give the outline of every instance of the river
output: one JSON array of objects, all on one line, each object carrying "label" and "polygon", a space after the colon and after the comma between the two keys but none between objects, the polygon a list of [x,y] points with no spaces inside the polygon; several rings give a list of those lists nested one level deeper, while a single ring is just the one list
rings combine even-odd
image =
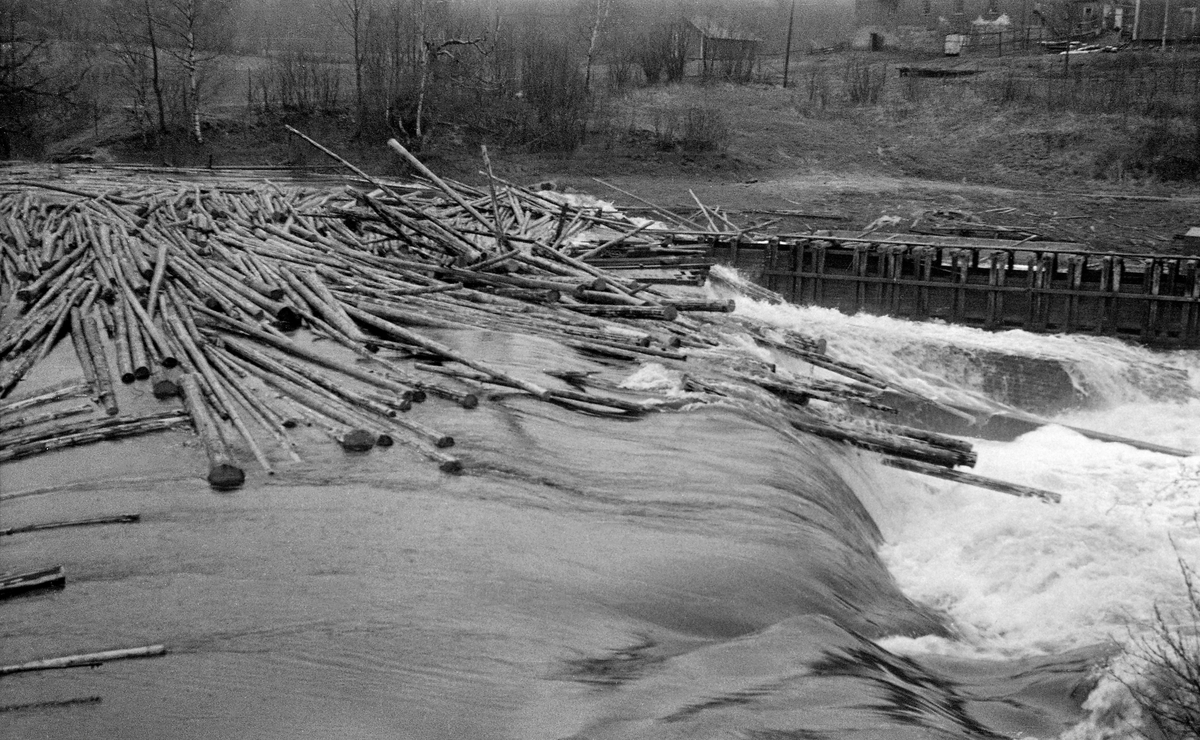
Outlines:
[{"label": "river", "polygon": [[[1131,737],[1136,713],[1113,674],[1131,670],[1121,646],[1144,634],[1156,604],[1175,610],[1186,605],[1178,560],[1200,563],[1200,457],[1181,458],[1086,438],[1063,424],[1200,450],[1200,363],[1195,352],[1157,353],[1100,338],[999,333],[739,300],[742,317],[828,339],[829,352],[960,407],[1015,400],[985,368],[995,356],[1031,357],[1063,375],[1024,395],[1028,411],[1052,414],[1054,423],[1010,439],[977,440],[977,473],[1060,492],[1055,506],[882,467],[871,454],[784,431],[768,412],[715,404],[626,421],[582,416],[517,395],[498,394],[471,411],[441,403],[434,420],[456,438],[467,473],[451,477],[398,447],[349,457],[325,443],[232,494],[213,493],[202,481],[203,450],[183,432],[66,451],[3,466],[0,518],[5,525],[137,511],[140,524],[31,533],[0,538],[0,571],[62,563],[69,576],[66,590],[0,603],[1,662],[162,642],[167,657],[0,678],[0,706],[100,695],[102,702],[0,713],[4,738],[722,738]],[[443,338],[532,377],[542,368],[598,369],[548,341],[491,332],[443,332]],[[600,369],[630,387],[685,396],[679,372],[649,362],[637,371]],[[38,382],[59,381],[66,364],[51,362]]]}]

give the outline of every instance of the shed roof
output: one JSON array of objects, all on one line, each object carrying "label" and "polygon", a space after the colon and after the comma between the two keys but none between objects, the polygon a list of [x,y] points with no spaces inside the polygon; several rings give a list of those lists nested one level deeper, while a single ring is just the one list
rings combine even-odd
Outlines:
[{"label": "shed roof", "polygon": [[692,16],[687,19],[688,23],[707,38],[736,41],[759,42],[759,38],[746,32],[735,31],[714,21],[709,16]]}]

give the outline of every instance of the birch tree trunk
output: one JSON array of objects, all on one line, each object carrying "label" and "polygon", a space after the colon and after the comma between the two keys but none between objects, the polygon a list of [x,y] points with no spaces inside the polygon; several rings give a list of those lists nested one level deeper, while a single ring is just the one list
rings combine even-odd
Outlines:
[{"label": "birch tree trunk", "polygon": [[422,119],[430,62],[430,50],[427,35],[427,29],[424,4],[424,0],[416,0],[414,4],[415,8],[418,35],[419,73],[418,94],[415,127],[415,136],[418,142],[422,141],[423,134]]},{"label": "birch tree trunk", "polygon": [[593,21],[590,32],[589,44],[586,56],[585,91],[590,92],[590,86],[594,54],[603,24],[606,19],[611,7],[611,0],[595,0]]},{"label": "birch tree trunk", "polygon": [[165,134],[167,130],[164,99],[161,81],[158,44],[155,32],[155,21],[150,0],[144,0],[144,10],[152,68],[152,86],[157,107],[159,131]]},{"label": "birch tree trunk", "polygon": [[203,137],[201,129],[197,72],[198,66],[196,54],[196,42],[195,33],[196,13],[195,0],[187,0],[186,7],[186,39],[187,45],[184,66],[188,76],[188,97],[193,134],[197,143],[203,143]]}]

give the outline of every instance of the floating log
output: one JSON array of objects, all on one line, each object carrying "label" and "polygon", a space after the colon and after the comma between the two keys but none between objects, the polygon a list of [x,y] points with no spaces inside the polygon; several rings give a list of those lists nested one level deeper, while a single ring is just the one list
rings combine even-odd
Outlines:
[{"label": "floating log", "polygon": [[[437,384],[428,373],[522,390],[541,400],[588,414],[632,415],[672,406],[661,398],[639,399],[546,388],[483,359],[468,343],[462,349],[419,327],[520,332],[605,356],[607,364],[688,360],[702,377],[710,368],[723,378],[719,388],[748,391],[751,380],[736,377],[720,357],[743,352],[725,338],[732,332],[761,333],[751,322],[729,315],[731,301],[693,300],[611,270],[635,267],[694,281],[710,268],[702,236],[732,229],[726,240],[742,235],[719,210],[699,204],[708,228],[694,231],[635,224],[615,213],[564,205],[496,178],[485,155],[488,186],[477,189],[437,177],[401,146],[391,148],[428,176],[431,184],[397,185],[375,179],[304,137],[374,187],[375,191],[300,192],[256,184],[231,188],[149,183],[128,204],[104,198],[62,207],[45,194],[0,194],[0,224],[15,231],[0,254],[0,271],[14,290],[32,283],[37,290],[0,338],[0,348],[22,349],[0,367],[5,393],[53,344],[74,308],[81,317],[82,341],[107,357],[111,343],[122,383],[151,377],[151,365],[187,362],[198,391],[185,394],[193,424],[213,426],[212,444],[228,445],[238,432],[267,468],[254,437],[268,432],[296,460],[286,429],[298,418],[351,447],[384,444],[393,437],[449,470],[461,470],[461,462],[442,451],[452,439],[410,409],[428,393],[472,408],[480,402],[478,393]],[[768,336],[785,350],[867,386],[815,379],[785,383],[787,394],[845,404],[871,404],[882,380],[825,354],[820,343],[773,330]],[[25,435],[37,429],[12,430],[22,454],[55,448],[69,439],[97,441],[120,431],[153,430],[155,422],[114,418],[113,426],[90,428],[61,425],[47,438]],[[349,359],[284,334],[302,325],[356,353]],[[895,429],[872,428],[875,435],[952,457],[957,452]],[[154,375],[156,388],[173,390],[174,373]],[[246,377],[260,379],[281,397],[262,395]],[[402,352],[402,358],[373,355],[380,347]],[[14,273],[25,269],[31,273],[13,284]]]},{"label": "floating log", "polygon": [[99,399],[107,414],[114,416],[119,413],[114,387],[106,352],[92,314],[82,316],[83,332],[94,369]]},{"label": "floating log", "polygon": [[99,695],[59,700],[53,700],[16,704],[0,705],[0,713],[24,711],[36,711],[80,705],[101,703],[102,699]]},{"label": "floating log", "polygon": [[136,321],[130,308],[122,302],[121,304],[124,315],[123,323],[126,339],[129,349],[132,370],[135,380],[145,380],[150,377],[151,373],[145,339],[140,326]]},{"label": "floating log", "polygon": [[66,426],[32,431],[18,437],[10,437],[0,449],[0,462],[18,459],[48,451],[164,430],[180,425],[188,417],[173,410],[142,417],[110,416],[101,417]]},{"label": "floating log", "polygon": [[414,389],[346,363],[304,347],[284,337],[272,335],[243,322],[215,314],[209,315],[231,328],[263,343],[274,347],[291,355],[342,373],[363,382],[395,393],[410,400],[414,397]]},{"label": "floating log", "polygon": [[385,333],[394,336],[403,341],[430,351],[449,359],[460,363],[511,386],[519,387],[540,398],[547,397],[547,390],[533,383],[516,378],[474,360],[441,344],[402,327],[385,321],[357,308],[349,308],[350,314],[357,319]]},{"label": "floating log", "polygon": [[168,243],[164,241],[159,243],[157,250],[156,262],[151,276],[147,304],[147,310],[149,315],[153,318],[158,297],[165,274],[168,254]]},{"label": "floating log", "polygon": [[[545,399],[554,402],[582,403],[595,407],[601,407],[615,410],[622,414],[641,414],[650,409],[649,404],[607,396],[603,396],[556,389],[546,390]],[[480,372],[459,368],[431,365],[418,363],[416,367],[420,370],[481,382],[485,382],[520,389],[516,384],[499,379]]]},{"label": "floating log", "polygon": [[12,665],[0,666],[0,676],[24,672],[60,669],[85,666],[94,666],[109,662],[120,660],[163,656],[167,653],[167,647],[159,644],[140,647],[119,649],[36,660]]},{"label": "floating log", "polygon": [[[63,568],[58,566],[12,575],[0,576],[0,599],[5,599],[27,594],[34,591],[64,588],[66,579]],[[4,671],[0,667],[0,676]]]},{"label": "floating log", "polygon": [[840,428],[828,423],[815,420],[803,420],[791,419],[790,424],[797,430],[836,441],[843,442],[871,451],[916,460],[923,463],[948,468],[963,464],[963,456],[958,453],[929,445],[917,440],[895,436],[887,436],[858,429]]},{"label": "floating log", "polygon": [[883,463],[890,467],[992,490],[1016,496],[1037,498],[1049,503],[1060,503],[1061,494],[1042,489],[1010,483],[973,474],[948,469],[914,460],[883,457]]},{"label": "floating log", "polygon": [[[262,362],[258,367],[248,363],[242,366],[252,369],[260,379],[296,401],[301,405],[346,427],[333,429],[343,449],[353,452],[364,452],[374,447],[381,437],[375,424],[364,419],[332,398],[328,398],[313,390],[311,385],[260,353],[254,352],[252,362]],[[235,352],[239,349],[231,344],[230,348]],[[383,445],[391,444],[389,438]]]},{"label": "floating log", "polygon": [[241,487],[245,480],[245,472],[234,460],[221,437],[217,424],[209,413],[196,376],[189,372],[181,376],[184,405],[202,442],[209,460],[208,482],[214,490],[223,491],[233,490]]},{"label": "floating log", "polygon": [[[242,437],[260,465],[270,475],[275,475],[273,467],[258,445],[254,437],[246,426],[229,391],[225,386],[223,380],[209,364],[205,356],[193,339],[194,328],[190,331],[178,316],[172,316],[168,323],[190,358],[195,369],[220,404],[226,416]],[[187,315],[180,309],[179,315]]]},{"label": "floating log", "polygon": [[140,521],[140,514],[123,514],[113,516],[99,517],[67,521],[36,524],[0,529],[0,536],[5,536],[40,531],[75,527],[122,523],[132,523]]},{"label": "floating log", "polygon": [[665,321],[674,321],[678,316],[678,309],[671,305],[655,306],[605,305],[585,304],[565,305],[568,310],[591,316],[630,318],[641,319],[653,319]]},{"label": "floating log", "polygon": [[134,358],[131,347],[125,309],[123,305],[119,305],[112,309],[112,315],[114,327],[113,335],[119,378],[123,384],[132,384],[137,378],[135,370]]},{"label": "floating log", "polygon": [[86,413],[91,413],[95,407],[90,403],[82,403],[72,407],[12,418],[7,414],[0,414],[0,434],[13,430]]},{"label": "floating log", "polygon": [[733,313],[736,307],[733,299],[709,301],[700,300],[690,301],[676,300],[666,301],[666,305],[674,306],[678,311],[701,312]]},{"label": "floating log", "polygon": [[91,389],[89,384],[75,380],[68,380],[42,391],[35,395],[0,403],[0,416],[7,416],[21,410],[68,399],[75,398],[89,394]]}]

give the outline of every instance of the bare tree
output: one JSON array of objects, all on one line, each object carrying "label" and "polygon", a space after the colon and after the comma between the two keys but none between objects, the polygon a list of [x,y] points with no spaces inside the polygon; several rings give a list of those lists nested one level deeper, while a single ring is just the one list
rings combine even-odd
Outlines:
[{"label": "bare tree", "polygon": [[[473,47],[478,51],[484,38],[446,37],[432,32],[426,10],[425,0],[414,0],[414,11],[417,25],[418,53],[419,66],[415,128],[415,137],[419,143],[425,135],[422,120],[429,90],[432,69],[435,63],[442,58],[454,59],[454,48],[468,46]],[[442,17],[442,33],[447,32],[448,18]]]},{"label": "bare tree", "polygon": [[586,55],[585,88],[590,93],[592,70],[594,57],[603,26],[608,16],[612,6],[612,0],[593,0],[592,22],[590,28],[588,49]]},{"label": "bare tree", "polygon": [[186,96],[191,132],[197,143],[203,143],[200,108],[200,73],[203,66],[217,57],[226,40],[224,22],[230,10],[229,0],[167,0],[160,22],[163,29],[177,44],[166,48],[184,70],[187,79]]},{"label": "bare tree", "polygon": [[161,51],[157,29],[159,9],[149,0],[111,0],[106,6],[106,24],[105,33],[109,51],[116,57],[124,70],[123,76],[133,96],[135,107],[149,119],[148,88],[153,95],[158,130],[164,134],[168,130],[162,78]]},{"label": "bare tree", "polygon": [[0,137],[7,146],[9,133],[32,140],[39,146],[41,138],[49,132],[62,127],[78,110],[79,93],[90,68],[90,59],[87,54],[56,55],[53,42],[44,19],[39,16],[37,11],[46,9],[36,3],[17,0],[0,1]]},{"label": "bare tree", "polygon": [[364,36],[367,17],[371,9],[371,0],[330,0],[328,9],[338,25],[352,40],[353,48],[353,62],[355,74],[356,108],[356,115],[360,131],[366,108],[364,99],[363,80],[363,71],[366,49]]}]

